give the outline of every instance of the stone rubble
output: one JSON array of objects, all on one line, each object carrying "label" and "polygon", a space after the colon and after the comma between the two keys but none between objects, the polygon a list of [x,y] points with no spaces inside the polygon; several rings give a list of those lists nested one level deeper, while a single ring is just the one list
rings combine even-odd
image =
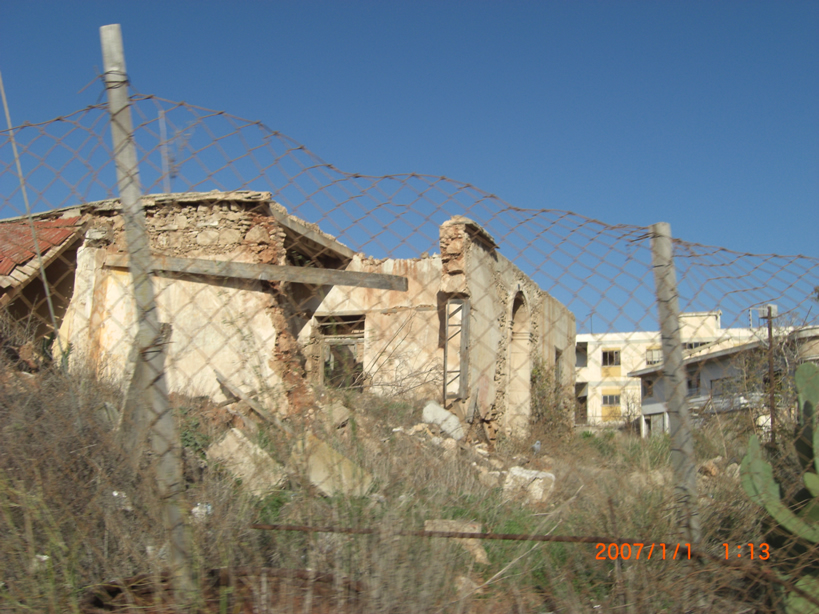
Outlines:
[{"label": "stone rubble", "polygon": [[260,447],[249,440],[243,432],[236,428],[231,428],[220,441],[210,446],[206,454],[210,461],[220,463],[234,476],[241,479],[243,485],[248,491],[256,496],[264,496],[279,487],[287,479],[287,475],[283,467],[276,462],[271,456]]},{"label": "stone rubble", "polygon": [[[435,519],[425,521],[424,526],[424,531],[435,532],[476,533],[483,533],[483,525],[480,523],[457,520]],[[459,539],[455,540],[462,545],[467,552],[473,557],[474,561],[481,564],[488,565],[489,561],[487,554],[480,540],[471,538]]]},{"label": "stone rubble", "polygon": [[297,441],[290,458],[290,465],[307,478],[313,486],[327,496],[338,494],[361,496],[366,495],[372,484],[374,478],[367,472],[311,433],[307,433],[305,437]]},{"label": "stone rubble", "polygon": [[[281,485],[289,475],[305,481],[325,496],[344,495],[367,496],[373,483],[373,476],[361,466],[336,450],[319,433],[347,440],[351,432],[347,426],[354,413],[339,401],[321,402],[316,408],[309,423],[319,430],[297,437],[290,434],[289,459],[285,466],[280,465],[247,438],[245,432],[257,432],[259,417],[240,401],[217,408],[229,419],[222,424],[233,426],[221,441],[207,449],[207,459],[221,463],[244,482],[251,493],[260,496]],[[557,461],[545,455],[532,457],[516,456],[503,459],[487,443],[474,440],[468,444],[459,419],[431,400],[423,409],[423,421],[411,427],[392,427],[386,440],[374,435],[375,421],[356,415],[357,432],[363,448],[376,456],[388,452],[390,438],[399,437],[411,438],[418,446],[425,447],[443,461],[463,463],[474,471],[475,478],[487,489],[502,489],[506,498],[521,501],[528,505],[541,505],[548,501],[556,480],[554,473],[540,469],[550,469]],[[664,485],[667,479],[659,470],[646,475],[628,477],[636,485]],[[263,472],[268,481],[262,481],[254,467],[260,463],[268,469]]]},{"label": "stone rubble", "polygon": [[554,474],[515,466],[509,469],[503,486],[504,495],[511,499],[522,498],[529,504],[544,503],[553,489],[556,478]]},{"label": "stone rubble", "polygon": [[442,407],[434,401],[429,401],[423,409],[422,418],[424,422],[438,426],[448,435],[457,440],[462,440],[465,436],[465,432],[463,426],[457,416]]}]

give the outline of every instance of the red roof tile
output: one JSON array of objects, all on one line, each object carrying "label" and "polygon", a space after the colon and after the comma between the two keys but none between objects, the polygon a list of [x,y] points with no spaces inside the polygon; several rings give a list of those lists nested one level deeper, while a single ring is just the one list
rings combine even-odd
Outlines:
[{"label": "red roof tile", "polygon": [[0,275],[9,275],[16,266],[25,264],[36,256],[38,247],[41,255],[53,247],[60,245],[77,231],[76,224],[80,217],[48,220],[35,220],[34,224],[37,240],[36,249],[29,222],[20,222],[0,223]]}]

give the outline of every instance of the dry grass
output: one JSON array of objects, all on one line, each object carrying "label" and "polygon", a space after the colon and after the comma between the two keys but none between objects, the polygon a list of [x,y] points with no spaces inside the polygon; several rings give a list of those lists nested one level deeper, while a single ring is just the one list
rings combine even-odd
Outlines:
[{"label": "dry grass", "polygon": [[[203,401],[174,398],[188,458],[187,504],[208,503],[214,512],[202,522],[190,521],[195,571],[201,581],[198,608],[214,612],[364,611],[369,612],[680,612],[694,610],[720,612],[774,611],[781,594],[775,588],[717,564],[661,559],[658,546],[651,560],[597,561],[595,544],[483,541],[490,564],[479,564],[454,540],[395,537],[393,530],[420,530],[429,519],[459,519],[483,523],[484,530],[499,533],[620,536],[650,543],[676,543],[671,477],[668,469],[669,443],[664,437],[644,441],[618,433],[556,437],[534,458],[526,442],[503,442],[494,457],[507,468],[514,464],[554,472],[557,484],[547,503],[529,505],[505,499],[501,488],[490,488],[479,481],[476,466],[487,461],[471,444],[447,452],[423,433],[406,433],[420,419],[420,404],[358,394],[341,398],[355,411],[343,429],[316,425],[317,434],[374,475],[375,487],[367,497],[322,497],[297,473],[284,488],[258,500],[246,494],[239,483],[218,467],[197,468],[197,458],[227,428],[218,409]],[[102,611],[102,600],[88,601],[89,588],[110,581],[108,610],[161,611],[168,606],[151,587],[162,586],[163,552],[157,501],[150,486],[150,461],[134,473],[121,458],[113,435],[110,407],[118,407],[119,392],[89,377],[66,376],[58,368],[25,375],[5,361],[0,372],[0,610],[12,612]],[[718,556],[724,553],[723,543],[763,542],[762,515],[724,469],[717,477],[702,478],[700,509],[706,534],[703,549]],[[744,437],[734,436],[726,424],[699,431],[697,445],[703,460],[719,454],[728,462],[742,458]],[[259,531],[249,527],[254,522],[379,528],[375,536]],[[279,431],[261,428],[253,437],[279,461],[287,460],[290,443]]]}]

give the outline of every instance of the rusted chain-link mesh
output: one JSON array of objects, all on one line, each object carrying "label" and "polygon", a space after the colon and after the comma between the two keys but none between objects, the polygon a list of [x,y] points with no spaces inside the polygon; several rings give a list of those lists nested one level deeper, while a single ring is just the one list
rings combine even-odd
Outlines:
[{"label": "rusted chain-link mesh", "polygon": [[[517,208],[474,186],[427,175],[366,176],[339,171],[284,135],[231,115],[148,96],[133,96],[131,102],[158,321],[164,325],[148,346],[139,344],[125,228],[131,223],[119,200],[108,109],[99,104],[55,120],[13,129],[23,177],[18,176],[10,131],[0,132],[0,429],[0,609],[51,611],[159,607],[170,557],[155,482],[159,414],[143,413],[136,380],[153,386],[161,374],[177,427],[168,452],[184,467],[182,514],[187,528],[184,557],[198,588],[193,595],[214,611],[309,611],[509,611],[511,598],[519,611],[779,611],[786,602],[817,594],[816,514],[811,486],[812,436],[797,408],[794,375],[797,365],[819,359],[819,258],[749,254],[674,240],[686,406],[692,417],[701,539],[690,562],[679,532],[670,462],[669,413],[649,226],[608,225],[565,210]],[[749,449],[758,469],[769,458],[786,509],[813,532],[795,526],[781,510],[776,520],[740,487],[740,465]],[[611,536],[599,546],[578,543],[458,542],[409,536],[422,531]],[[378,529],[363,535],[258,531],[251,524],[277,523]],[[158,352],[165,369],[140,375],[138,354]],[[619,538],[644,542],[641,558],[620,544]]]}]

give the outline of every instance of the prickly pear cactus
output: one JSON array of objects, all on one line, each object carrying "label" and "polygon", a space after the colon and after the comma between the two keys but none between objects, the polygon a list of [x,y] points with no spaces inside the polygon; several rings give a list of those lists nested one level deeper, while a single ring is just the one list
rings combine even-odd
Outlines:
[{"label": "prickly pear cactus", "polygon": [[[748,451],[741,464],[741,479],[744,488],[752,500],[763,506],[777,523],[792,534],[810,542],[819,543],[819,454],[819,428],[817,428],[815,412],[819,402],[819,367],[813,364],[802,364],[795,374],[802,428],[797,446],[804,468],[803,481],[814,500],[794,511],[780,496],[779,486],[774,479],[772,466],[763,458],[757,436],[752,436],[749,442]],[[786,610],[789,614],[819,614],[819,607],[792,591],[785,600]],[[806,575],[797,580],[795,585],[819,601],[819,577]]]}]

